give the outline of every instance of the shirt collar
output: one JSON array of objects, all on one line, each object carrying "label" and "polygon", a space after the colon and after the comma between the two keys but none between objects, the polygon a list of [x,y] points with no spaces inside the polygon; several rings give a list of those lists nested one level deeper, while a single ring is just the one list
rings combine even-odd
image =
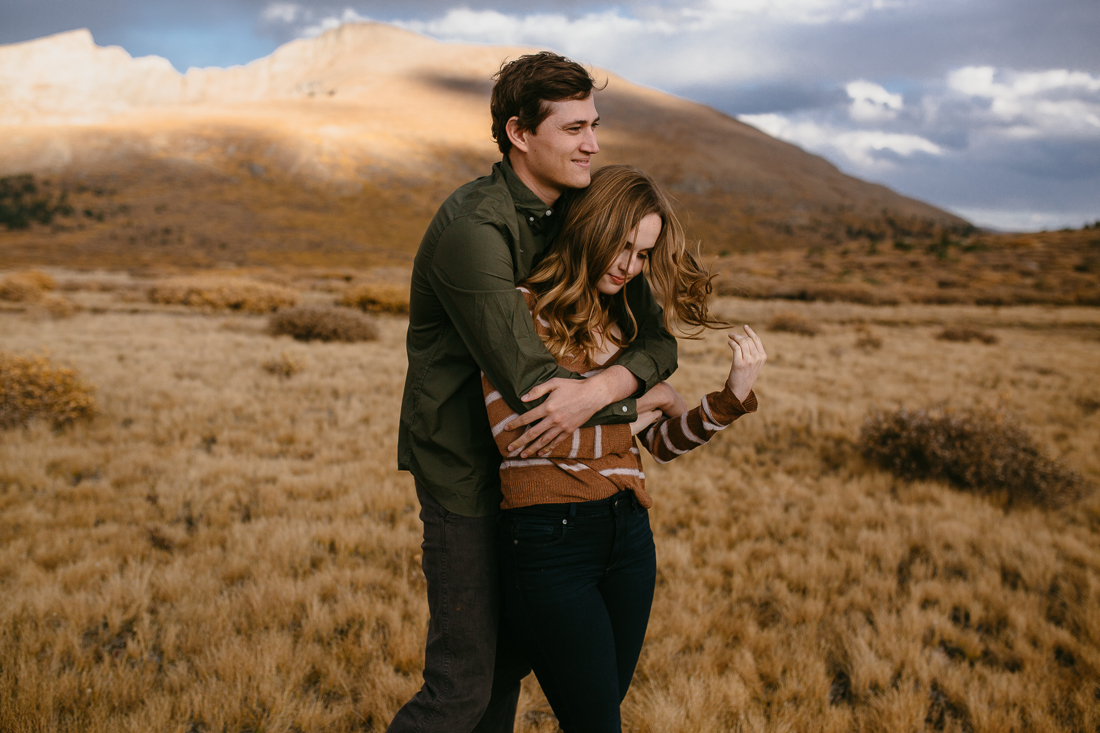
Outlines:
[{"label": "shirt collar", "polygon": [[547,206],[535,193],[531,191],[514,170],[511,165],[507,153],[502,158],[500,165],[505,181],[517,212],[521,213],[531,224],[548,219],[556,220],[561,206],[568,198],[565,194],[552,206]]}]

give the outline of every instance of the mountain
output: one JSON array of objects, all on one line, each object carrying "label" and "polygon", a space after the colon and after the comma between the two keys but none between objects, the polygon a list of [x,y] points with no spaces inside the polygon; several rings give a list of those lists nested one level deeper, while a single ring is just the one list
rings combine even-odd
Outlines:
[{"label": "mountain", "polygon": [[[489,136],[488,95],[500,62],[531,50],[443,43],[381,23],[347,24],[315,38],[296,40],[243,67],[192,69],[182,75],[161,57],[132,58],[119,47],[99,47],[85,29],[0,48],[0,176],[32,173],[44,192],[65,190],[76,214],[21,232],[0,234],[0,261],[59,260],[72,264],[239,264],[362,265],[408,261],[438,203],[457,185],[485,172],[500,156]],[[835,245],[854,239],[920,238],[968,228],[967,222],[931,206],[841,173],[830,163],[712,109],[646,88],[599,69],[595,75],[608,83],[595,99],[602,118],[598,164],[627,163],[649,170],[680,201],[692,233],[709,253]]]}]

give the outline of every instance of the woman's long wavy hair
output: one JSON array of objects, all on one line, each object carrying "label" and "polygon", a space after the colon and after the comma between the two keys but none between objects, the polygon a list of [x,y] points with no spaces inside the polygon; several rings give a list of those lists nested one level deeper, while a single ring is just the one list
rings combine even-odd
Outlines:
[{"label": "woman's long wavy hair", "polygon": [[[721,328],[729,325],[710,316],[708,303],[713,277],[689,246],[669,200],[649,175],[630,166],[616,165],[601,168],[592,175],[591,183],[570,205],[560,234],[525,284],[537,295],[535,312],[549,322],[548,349],[559,359],[577,347],[590,356],[601,348],[598,334],[624,349],[637,335],[637,322],[626,301],[626,285],[613,297],[598,292],[597,283],[628,244],[628,234],[650,213],[659,215],[663,226],[643,270],[663,308],[665,324],[669,331],[692,339],[706,328]],[[620,335],[615,335],[610,327],[618,322]]]}]

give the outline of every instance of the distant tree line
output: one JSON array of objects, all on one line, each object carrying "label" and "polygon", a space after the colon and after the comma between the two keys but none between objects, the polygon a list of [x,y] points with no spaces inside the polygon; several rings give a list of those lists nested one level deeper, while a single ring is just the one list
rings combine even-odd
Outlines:
[{"label": "distant tree line", "polygon": [[0,178],[0,225],[6,226],[8,230],[28,228],[32,222],[49,224],[55,216],[71,216],[74,208],[68,203],[68,192],[63,190],[56,196],[35,181],[34,177],[31,173]]}]

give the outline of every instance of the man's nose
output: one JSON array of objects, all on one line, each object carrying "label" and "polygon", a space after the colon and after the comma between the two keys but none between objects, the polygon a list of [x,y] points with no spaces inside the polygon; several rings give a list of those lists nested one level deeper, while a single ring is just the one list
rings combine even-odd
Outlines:
[{"label": "man's nose", "polygon": [[591,155],[593,155],[599,152],[599,148],[595,128],[589,127],[585,132],[581,147],[581,151]]}]

